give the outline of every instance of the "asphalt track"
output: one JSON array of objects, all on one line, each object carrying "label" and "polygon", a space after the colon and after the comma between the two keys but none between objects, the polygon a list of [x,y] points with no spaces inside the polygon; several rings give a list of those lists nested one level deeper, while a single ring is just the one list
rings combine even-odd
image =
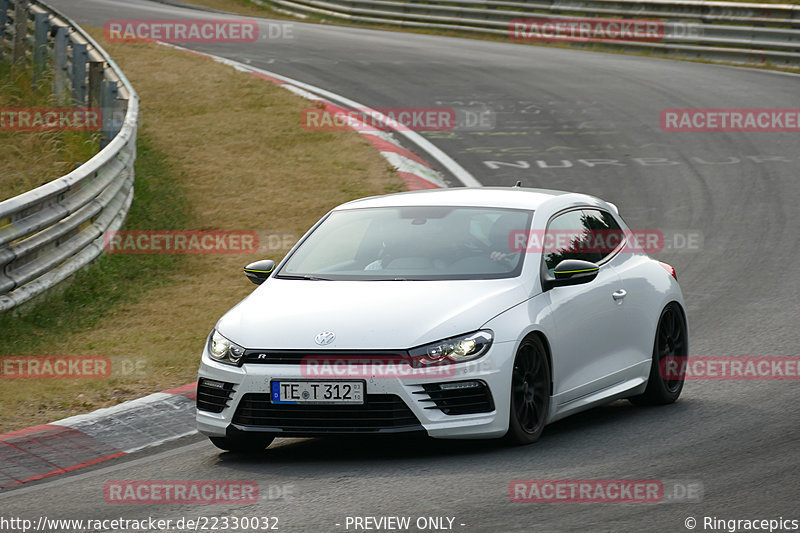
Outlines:
[{"label": "asphalt track", "polygon": [[[429,132],[424,135],[485,185],[512,185],[518,178],[525,185],[587,192],[616,203],[630,227],[663,230],[673,245],[655,256],[676,266],[688,306],[694,356],[798,356],[800,279],[797,275],[800,190],[800,144],[796,133],[665,133],[659,127],[659,112],[665,108],[800,108],[800,78],[779,73],[533,46],[295,23],[291,39],[262,40],[251,44],[188,45],[195,49],[231,58],[324,88],[372,107],[463,107],[491,112],[493,127],[486,131]],[[512,449],[493,442],[434,441],[425,439],[279,440],[261,457],[245,459],[219,452],[200,438],[190,438],[74,473],[0,493],[2,516],[65,518],[177,518],[183,516],[277,516],[280,531],[346,531],[346,516],[430,516],[451,516],[455,531],[686,531],[685,518],[695,517],[702,532],[704,516],[722,519],[800,519],[800,410],[797,381],[691,381],[677,404],[662,408],[635,408],[622,401],[551,424],[538,444]],[[603,478],[684,480],[703,484],[702,501],[652,504],[510,503],[507,487],[514,479],[599,479]],[[110,505],[103,498],[103,484],[109,480],[186,480],[253,480],[261,487],[261,501],[251,505]],[[100,26],[108,19],[208,16],[145,1],[59,0],[52,3],[83,24]],[[687,235],[694,239],[692,247],[681,246]]]}]

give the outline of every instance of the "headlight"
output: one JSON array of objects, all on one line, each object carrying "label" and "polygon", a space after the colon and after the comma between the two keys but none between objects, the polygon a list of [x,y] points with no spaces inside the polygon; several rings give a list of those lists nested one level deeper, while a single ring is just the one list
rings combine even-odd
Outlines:
[{"label": "headlight", "polygon": [[426,366],[458,363],[471,361],[484,355],[492,344],[493,336],[492,332],[487,329],[473,333],[447,339],[434,343],[415,348],[409,351],[415,366]]},{"label": "headlight", "polygon": [[208,338],[208,351],[210,356],[217,361],[229,364],[238,365],[244,353],[244,348],[230,341],[214,329]]}]

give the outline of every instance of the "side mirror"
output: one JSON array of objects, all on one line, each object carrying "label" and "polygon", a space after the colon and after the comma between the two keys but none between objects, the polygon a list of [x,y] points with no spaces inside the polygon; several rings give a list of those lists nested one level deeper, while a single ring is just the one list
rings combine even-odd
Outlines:
[{"label": "side mirror", "polygon": [[249,280],[255,284],[260,285],[270,276],[275,267],[275,262],[272,260],[261,260],[249,264],[244,267],[244,273]]},{"label": "side mirror", "polygon": [[580,260],[569,259],[559,262],[554,271],[554,277],[544,276],[542,284],[545,291],[555,287],[579,285],[590,282],[596,278],[599,272],[599,266],[591,262]]}]

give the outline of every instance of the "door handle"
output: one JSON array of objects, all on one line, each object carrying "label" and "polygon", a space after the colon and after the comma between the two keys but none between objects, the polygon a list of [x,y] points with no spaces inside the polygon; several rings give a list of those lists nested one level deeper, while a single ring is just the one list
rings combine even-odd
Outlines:
[{"label": "door handle", "polygon": [[615,301],[620,301],[626,297],[627,293],[624,289],[619,289],[619,290],[613,293],[612,292],[612,296]]}]

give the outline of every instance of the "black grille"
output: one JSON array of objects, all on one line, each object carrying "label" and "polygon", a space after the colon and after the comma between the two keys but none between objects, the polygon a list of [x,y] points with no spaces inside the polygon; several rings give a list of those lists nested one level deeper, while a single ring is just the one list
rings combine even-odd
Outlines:
[{"label": "black grille", "polygon": [[413,393],[421,396],[417,399],[424,404],[426,409],[440,409],[445,415],[461,415],[494,411],[493,399],[489,387],[485,382],[478,380],[454,382],[422,385],[424,391],[418,391]]},{"label": "black grille", "polygon": [[196,406],[198,410],[206,411],[216,413],[220,413],[228,406],[228,402],[231,398],[231,395],[234,391],[234,384],[201,378],[198,382]]},{"label": "black grille", "polygon": [[410,359],[406,351],[389,351],[385,350],[363,351],[321,350],[259,350],[253,349],[245,351],[242,361],[247,364],[301,364],[304,359],[308,360],[312,359],[331,362],[339,360],[350,361],[380,361],[385,360],[397,362]]},{"label": "black grille", "polygon": [[257,393],[244,394],[232,419],[236,430],[280,433],[286,436],[296,436],[326,434],[374,433],[410,431],[419,431],[423,430],[417,418],[404,402],[396,395],[367,395],[365,403],[361,405],[295,405],[275,404],[271,403],[269,394]]}]

